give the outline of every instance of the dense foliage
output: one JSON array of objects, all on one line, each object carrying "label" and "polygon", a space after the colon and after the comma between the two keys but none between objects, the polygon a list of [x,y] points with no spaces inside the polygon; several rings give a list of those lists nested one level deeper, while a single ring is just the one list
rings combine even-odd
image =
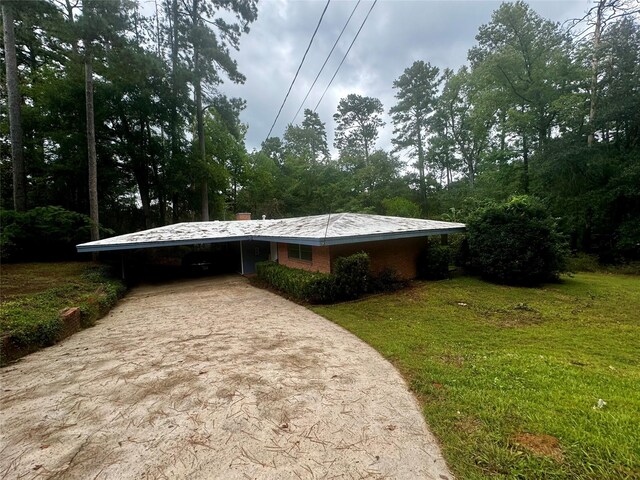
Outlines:
[{"label": "dense foliage", "polygon": [[[221,81],[243,82],[244,76],[231,55],[257,15],[256,1],[159,1],[146,17],[140,0],[58,2],[53,0],[1,1],[14,27],[24,159],[23,171],[12,167],[9,131],[11,109],[0,109],[0,207],[14,208],[13,192],[26,190],[26,208],[55,205],[87,215],[89,202],[85,102],[86,63],[92,62],[100,223],[118,233],[200,218],[229,219],[237,211],[251,211],[255,216],[282,217],[345,211],[424,217],[463,222],[480,206],[526,193],[541,198],[575,250],[597,253],[608,262],[640,257],[640,44],[640,23],[632,0],[599,0],[580,23],[560,25],[545,19],[522,1],[501,4],[487,24],[480,26],[464,67],[443,70],[419,58],[391,84],[397,103],[383,106],[379,99],[362,94],[349,93],[336,104],[335,125],[325,124],[316,112],[306,109],[302,123],[289,125],[282,136],[267,138],[259,150],[247,152],[244,141],[248,126],[239,121],[245,101],[225,96]],[[379,149],[384,110],[389,111],[393,124],[393,152]],[[327,142],[327,129],[335,129],[337,154],[332,158]],[[0,72],[1,83],[11,85],[4,68]]]},{"label": "dense foliage", "polygon": [[368,291],[369,287],[370,275],[369,269],[370,265],[369,256],[365,253],[360,253],[345,257],[336,258],[333,274],[311,272],[289,267],[269,261],[257,263],[257,277],[271,286],[285,293],[298,300],[315,304],[330,303],[357,298]]},{"label": "dense foliage", "polygon": [[467,236],[471,268],[486,279],[509,284],[536,285],[546,281],[554,280],[565,268],[566,245],[564,240],[557,230],[555,222],[540,203],[531,197],[521,196],[502,204],[488,206],[478,211],[469,221]]},{"label": "dense foliage", "polygon": [[271,261],[257,263],[256,268],[258,278],[274,288],[298,300],[313,303],[333,303],[335,296],[335,279],[333,275],[324,273],[312,272],[294,268],[287,267]]},{"label": "dense foliage", "polygon": [[[79,213],[66,210],[60,207],[48,206],[50,207],[38,207],[25,212],[18,212],[11,210],[0,210],[0,222],[2,229],[0,236],[0,253],[2,261],[24,261],[31,260],[46,261],[76,258],[76,245],[88,241],[91,221],[88,216]],[[110,233],[103,230],[103,234]]]},{"label": "dense foliage", "polygon": [[337,297],[342,300],[353,299],[357,298],[369,290],[370,264],[370,260],[368,254],[362,252],[345,257],[341,257],[337,258],[333,267],[336,292]]},{"label": "dense foliage", "polygon": [[426,243],[425,247],[418,258],[418,278],[435,280],[448,278],[449,274],[449,268],[451,261],[451,251],[449,245],[444,245],[430,237]]}]

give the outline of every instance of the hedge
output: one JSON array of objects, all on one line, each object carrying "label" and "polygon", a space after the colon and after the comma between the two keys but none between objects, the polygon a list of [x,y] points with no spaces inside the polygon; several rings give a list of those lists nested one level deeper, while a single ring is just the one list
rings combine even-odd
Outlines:
[{"label": "hedge", "polygon": [[365,253],[360,253],[347,257],[337,258],[334,268],[335,272],[331,274],[306,271],[281,265],[270,261],[257,263],[257,276],[273,287],[299,300],[311,303],[331,303],[342,300],[355,299],[367,291],[369,286],[369,256]]},{"label": "hedge", "polygon": [[271,286],[299,300],[311,303],[331,303],[335,297],[335,284],[333,275],[329,274],[310,272],[298,269],[290,268],[271,261],[258,262],[256,266],[258,278],[266,282]]}]

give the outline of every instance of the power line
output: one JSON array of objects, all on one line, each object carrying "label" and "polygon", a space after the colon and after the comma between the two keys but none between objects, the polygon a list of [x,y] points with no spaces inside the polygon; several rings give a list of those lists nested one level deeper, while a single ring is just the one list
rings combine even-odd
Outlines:
[{"label": "power line", "polygon": [[265,140],[269,138],[274,127],[286,102],[287,99],[297,78],[301,68],[304,62],[308,52],[312,44],[327,9],[331,0],[327,0],[327,2],[323,10],[317,25],[312,36],[301,61],[291,84],[276,116]]},{"label": "power line", "polygon": [[358,37],[370,14],[377,2],[377,0],[374,0],[372,5],[364,19],[353,40],[350,45],[347,51],[343,57],[339,65],[330,81],[319,100],[314,109],[314,113],[320,104],[332,83],[350,51],[355,42]]},{"label": "power line", "polygon": [[315,78],[312,84],[292,120],[291,123],[292,125],[303,107],[307,99],[324,69],[328,61],[337,45],[350,21],[354,14],[361,0],[358,0],[349,17],[348,18],[325,60],[321,68]]}]

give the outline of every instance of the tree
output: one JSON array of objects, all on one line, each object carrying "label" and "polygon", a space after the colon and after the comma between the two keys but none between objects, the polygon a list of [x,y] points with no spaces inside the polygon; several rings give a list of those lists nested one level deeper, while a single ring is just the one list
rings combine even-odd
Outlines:
[{"label": "tree", "polygon": [[503,104],[499,106],[505,113],[513,131],[519,136],[523,165],[522,186],[525,193],[529,192],[529,157],[534,149],[541,150],[549,138],[559,111],[558,105],[562,104],[562,97],[570,95],[578,88],[570,55],[571,42],[569,36],[560,30],[558,25],[541,17],[522,1],[514,3],[504,3],[493,13],[491,23],[481,26],[476,38],[478,45],[470,50],[469,57],[474,71],[480,71],[501,88]]},{"label": "tree", "polygon": [[284,133],[285,148],[288,154],[294,155],[304,159],[309,162],[325,163],[329,158],[329,152],[326,137],[325,124],[321,122],[318,114],[308,109],[304,109],[304,119],[301,125],[289,125]]},{"label": "tree", "polygon": [[415,61],[393,84],[393,88],[397,90],[395,97],[399,102],[390,111],[393,120],[395,137],[392,141],[397,151],[408,150],[412,157],[417,158],[420,186],[420,197],[423,208],[426,204],[426,187],[425,172],[428,120],[434,109],[438,87],[441,81],[439,77],[439,69],[423,61]]},{"label": "tree", "polygon": [[470,185],[474,185],[478,167],[479,158],[488,146],[489,132],[492,125],[494,112],[487,108],[479,101],[477,88],[472,75],[464,65],[456,74],[447,68],[443,75],[444,85],[442,93],[437,102],[435,116],[431,119],[431,124],[436,135],[432,143],[432,147],[429,152],[429,157],[434,163],[442,165],[446,172],[450,184],[451,176],[451,170],[457,166],[456,158],[462,162],[464,172]]},{"label": "tree", "polygon": [[[191,68],[191,82],[194,88],[194,95],[197,144],[197,150],[203,162],[206,160],[203,98],[205,94],[206,85],[215,86],[221,81],[220,72],[224,72],[231,81],[242,84],[244,78],[237,69],[237,64],[230,56],[230,48],[239,49],[240,34],[249,32],[249,24],[257,18],[256,0],[217,2],[210,0],[192,0],[187,12],[190,21],[188,40],[191,50],[190,64]],[[205,174],[201,181],[201,220],[205,221],[209,220],[209,207],[207,178]],[[229,17],[233,18],[232,22],[227,21]]]},{"label": "tree", "polygon": [[11,137],[13,202],[15,211],[26,211],[27,206],[26,189],[26,176],[25,172],[23,138],[21,111],[21,102],[16,55],[16,49],[14,23],[14,4],[4,0],[1,5],[2,10],[5,57],[7,91],[9,108],[10,135]]},{"label": "tree", "polygon": [[84,40],[85,48],[84,62],[85,70],[85,95],[88,160],[89,206],[90,216],[92,222],[91,231],[91,241],[99,240],[99,223],[98,200],[97,173],[97,161],[95,131],[94,119],[93,82],[93,53],[91,45],[93,41],[91,19],[92,15],[91,8],[88,1],[84,0],[83,5],[83,16],[86,23]]},{"label": "tree", "polygon": [[341,99],[338,105],[337,112],[334,116],[337,126],[335,132],[335,147],[339,150],[341,155],[360,157],[367,164],[379,133],[378,129],[385,125],[381,118],[383,107],[379,99],[354,94],[350,94],[345,98]]},{"label": "tree", "polygon": [[608,60],[602,67],[602,71],[599,80],[597,99],[599,115],[594,117],[593,130],[600,132],[603,141],[607,143],[615,143],[626,151],[638,146],[640,142],[640,91],[637,87],[640,83],[640,25],[627,16],[608,26],[601,39],[600,54]]},{"label": "tree", "polygon": [[273,160],[278,166],[282,166],[284,161],[285,151],[284,143],[282,141],[279,137],[270,137],[262,142],[260,152],[264,154]]},{"label": "tree", "polygon": [[601,61],[606,58],[601,48],[603,35],[609,26],[624,18],[630,19],[634,15],[640,13],[640,8],[634,0],[596,0],[596,5],[588,10],[584,17],[572,20],[570,30],[577,26],[581,26],[586,22],[589,28],[594,29],[591,38],[590,53],[591,75],[589,97],[589,114],[587,143],[590,148],[593,144],[595,133],[597,128],[596,117],[599,103],[598,98],[600,89]]}]

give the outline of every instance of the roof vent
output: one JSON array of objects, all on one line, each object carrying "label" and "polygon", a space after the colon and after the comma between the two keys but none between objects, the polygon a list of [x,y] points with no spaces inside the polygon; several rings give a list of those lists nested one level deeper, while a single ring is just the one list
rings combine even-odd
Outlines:
[{"label": "roof vent", "polygon": [[237,213],[236,216],[236,220],[241,221],[251,220],[251,213]]},{"label": "roof vent", "polygon": [[262,215],[262,220],[266,220],[266,215]]}]

